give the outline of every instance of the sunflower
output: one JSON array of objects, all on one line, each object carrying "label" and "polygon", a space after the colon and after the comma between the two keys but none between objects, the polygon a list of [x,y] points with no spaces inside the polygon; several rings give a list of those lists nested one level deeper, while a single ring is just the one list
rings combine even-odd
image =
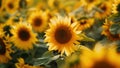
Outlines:
[{"label": "sunflower", "polygon": [[88,18],[90,19],[82,19],[79,21],[77,22],[79,22],[79,26],[78,30],[84,30],[91,27],[94,23],[94,19],[92,18]]},{"label": "sunflower", "polygon": [[111,1],[106,1],[108,2],[104,1],[106,2],[101,3],[99,7],[97,7],[101,9],[101,11],[95,13],[95,17],[100,19],[103,18],[104,18],[111,14],[112,8],[111,10],[112,6],[111,3],[112,5]]},{"label": "sunflower", "polygon": [[99,0],[81,0],[84,6],[85,10],[86,11],[90,11],[93,7],[99,3]]},{"label": "sunflower", "polygon": [[17,25],[13,27],[15,28],[11,29],[11,33],[14,35],[11,37],[11,39],[17,48],[18,47],[19,49],[26,50],[34,48],[33,47],[33,43],[34,45],[37,40],[36,35],[36,34],[32,32],[32,28],[29,24],[25,22],[24,23],[22,22],[17,23],[19,24],[15,24]]},{"label": "sunflower", "polygon": [[108,21],[106,18],[104,25],[102,26],[103,30],[101,34],[102,34],[108,37],[108,39],[113,40],[111,41],[120,40],[120,34],[112,34],[110,31],[110,27],[115,23],[111,21]]},{"label": "sunflower", "polygon": [[41,68],[43,67],[33,66],[28,65],[30,64],[25,64],[25,62],[23,58],[19,58],[18,61],[18,63],[15,63],[16,68]]},{"label": "sunflower", "polygon": [[115,13],[113,14],[120,12],[120,0],[114,0],[113,2],[112,9],[112,13]]},{"label": "sunflower", "polygon": [[[120,61],[119,56],[120,58],[120,46],[118,44],[114,43],[113,42],[113,47],[112,45],[109,49],[109,54],[111,54],[111,57],[118,58],[116,59]],[[120,62],[119,61],[119,63],[120,63]]]},{"label": "sunflower", "polygon": [[78,43],[77,40],[81,40],[80,39],[77,34],[81,32],[80,31],[76,31],[77,27],[75,26],[78,24],[74,23],[71,24],[71,19],[67,17],[64,18],[64,17],[57,16],[59,17],[51,19],[51,23],[49,24],[50,28],[47,30],[46,30],[45,34],[46,32],[45,37],[46,35],[45,42],[48,42],[47,46],[48,44],[50,52],[52,50],[58,50],[58,52],[61,52],[61,56],[65,51],[65,53],[67,56],[71,54],[71,53],[75,51],[76,45],[75,47],[74,43]]},{"label": "sunflower", "polygon": [[17,11],[17,10],[19,6],[18,5],[19,1],[17,0],[13,2],[13,0],[6,0],[5,3],[5,9],[8,11],[6,12],[13,13],[16,11]]},{"label": "sunflower", "polygon": [[15,20],[15,19],[14,15],[13,17],[11,17],[7,20],[6,21],[3,25],[2,23],[1,29],[2,28],[6,36],[8,36],[6,35],[12,36],[11,31],[10,33],[10,29],[13,27],[10,25],[16,25],[14,24],[18,23],[19,20]]},{"label": "sunflower", "polygon": [[[119,62],[120,62],[119,60],[116,60],[119,58],[111,57],[111,54],[107,51],[109,51],[109,48],[108,50],[109,46],[114,46],[112,44],[108,44],[108,43],[105,44],[97,43],[94,48],[93,51],[94,52],[90,55],[85,54],[87,55],[81,55],[81,63],[82,67],[80,68],[120,68]],[[114,56],[116,56],[115,54]]]},{"label": "sunflower", "polygon": [[0,37],[0,63],[6,63],[13,58],[10,56],[10,53],[14,52],[11,50],[11,46],[8,42],[8,40],[7,42],[8,38],[7,40],[3,39],[3,34],[1,32]]},{"label": "sunflower", "polygon": [[40,11],[36,11],[34,12],[29,16],[28,21],[32,26],[33,29],[37,32],[42,32],[46,29],[48,22],[48,17],[46,12]]}]

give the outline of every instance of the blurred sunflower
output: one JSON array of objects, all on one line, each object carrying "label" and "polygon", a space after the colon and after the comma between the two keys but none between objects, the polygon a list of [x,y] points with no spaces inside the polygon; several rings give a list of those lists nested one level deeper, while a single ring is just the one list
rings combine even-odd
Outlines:
[{"label": "blurred sunflower", "polygon": [[47,6],[45,2],[38,2],[36,6],[37,9],[40,10],[46,10]]},{"label": "blurred sunflower", "polygon": [[77,0],[74,5],[73,8],[74,10],[78,8],[83,6],[83,2],[80,0],[81,1]]},{"label": "blurred sunflower", "polygon": [[109,54],[111,54],[111,57],[117,58],[117,61],[118,59],[120,64],[120,58],[119,60],[120,54],[120,46],[118,44],[114,43],[113,42],[113,46],[109,47]]},{"label": "blurred sunflower", "polygon": [[34,45],[37,40],[36,35],[36,34],[32,32],[32,28],[29,24],[25,22],[24,23],[22,22],[17,23],[19,24],[15,24],[17,25],[13,27],[15,28],[11,29],[11,33],[14,35],[11,37],[11,39],[17,48],[18,47],[19,49],[26,50],[34,48],[33,47],[33,43]]},{"label": "blurred sunflower", "polygon": [[94,19],[92,18],[88,18],[90,19],[82,19],[79,21],[77,22],[79,22],[79,26],[78,30],[84,30],[91,27],[94,23]]},{"label": "blurred sunflower", "polygon": [[34,12],[29,16],[28,21],[32,26],[33,29],[37,32],[42,32],[46,29],[48,22],[48,16],[46,12],[40,11],[36,11]]},{"label": "blurred sunflower", "polygon": [[43,67],[35,66],[30,66],[29,64],[25,64],[25,62],[23,58],[19,58],[18,61],[18,63],[15,63],[16,68],[41,68]]},{"label": "blurred sunflower", "polygon": [[11,45],[8,43],[7,42],[8,38],[7,40],[3,39],[3,34],[0,34],[0,63],[6,63],[13,58],[10,56],[10,53],[14,52],[11,50]]},{"label": "blurred sunflower", "polygon": [[96,6],[99,2],[99,0],[79,0],[82,1],[82,2],[85,7],[84,6],[85,10],[86,11],[90,11],[94,6],[95,8],[95,4]]},{"label": "blurred sunflower", "polygon": [[[10,31],[10,30],[12,27],[14,25],[20,21],[21,20],[15,19],[15,16],[13,16],[11,17],[7,20],[6,21],[3,25],[2,23],[2,28],[6,36],[9,35],[7,36],[12,36],[11,32]],[[12,26],[11,27],[11,25],[12,25]]]},{"label": "blurred sunflower", "polygon": [[[111,45],[106,43],[107,44],[102,45],[104,44],[98,43],[97,43],[94,48],[93,51],[92,55],[86,55],[88,54],[84,55],[81,55],[81,63],[82,67],[80,68],[120,68],[119,61],[120,63],[119,59],[118,61],[117,58],[113,57],[110,56],[112,55],[108,52],[109,50],[108,51],[108,46],[112,46]],[[114,56],[116,56],[115,54]]]},{"label": "blurred sunflower", "polygon": [[111,14],[112,8],[112,7],[111,3],[112,5],[111,1],[106,1],[108,2],[104,1],[106,2],[102,2],[99,7],[101,10],[101,11],[95,13],[95,17],[100,19],[103,18],[104,18]]},{"label": "blurred sunflower", "polygon": [[106,20],[103,26],[102,27],[103,29],[102,34],[108,37],[108,39],[112,40],[113,41],[120,40],[120,35],[118,34],[113,34],[110,32],[110,28],[112,25],[113,23],[114,25],[114,22]]},{"label": "blurred sunflower", "polygon": [[17,12],[17,10],[19,6],[18,5],[19,1],[17,0],[13,2],[13,0],[6,0],[5,3],[5,8],[8,13],[14,13],[16,10]]},{"label": "blurred sunflower", "polygon": [[58,1],[56,0],[48,0],[47,2],[49,7],[52,8],[56,7],[55,6],[55,1]]},{"label": "blurred sunflower", "polygon": [[116,13],[120,12],[120,0],[114,0],[113,2],[112,9],[112,13]]},{"label": "blurred sunflower", "polygon": [[80,39],[77,34],[81,32],[80,31],[76,31],[77,27],[76,28],[77,24],[76,23],[72,23],[71,25],[71,19],[66,17],[65,18],[58,16],[60,17],[54,18],[52,19],[50,25],[49,23],[50,28],[46,31],[45,37],[46,35],[45,42],[48,42],[47,46],[48,44],[50,52],[52,50],[58,50],[59,53],[60,51],[62,55],[64,53],[64,51],[67,56],[71,54],[71,53],[75,51],[76,48],[75,43],[79,43],[76,41]]}]

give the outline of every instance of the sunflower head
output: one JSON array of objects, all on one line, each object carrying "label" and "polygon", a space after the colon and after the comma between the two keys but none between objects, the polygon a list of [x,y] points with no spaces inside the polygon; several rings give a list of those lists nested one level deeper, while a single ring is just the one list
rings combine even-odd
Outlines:
[{"label": "sunflower head", "polygon": [[10,56],[10,52],[11,54],[13,52],[11,48],[11,44],[7,42],[10,42],[8,41],[9,39],[5,37],[7,39],[3,39],[4,35],[2,34],[0,34],[0,63],[6,63],[13,58]]},{"label": "sunflower head", "polygon": [[32,26],[33,29],[37,32],[42,32],[46,29],[48,22],[48,16],[46,12],[40,11],[36,11],[34,12],[29,16],[28,21]]},{"label": "sunflower head", "polygon": [[6,46],[4,42],[3,43],[3,39],[0,38],[0,54],[5,54],[6,52]]},{"label": "sunflower head", "polygon": [[[99,42],[97,44],[96,42],[94,49],[93,48],[93,53],[91,53],[91,56],[87,55],[83,56],[83,58],[81,58],[81,64],[83,65],[82,68],[119,68],[119,64],[118,63],[120,60],[117,60],[116,62],[116,57],[115,56],[117,55],[113,54],[112,55],[113,56],[109,56],[112,54],[109,53],[109,47],[110,49],[112,45],[113,47],[113,44],[105,43],[103,44]],[[86,62],[87,59],[88,62]]]},{"label": "sunflower head", "polygon": [[113,2],[112,9],[112,13],[116,13],[120,12],[120,0],[114,0]]},{"label": "sunflower head", "polygon": [[100,19],[103,18],[104,18],[111,14],[112,8],[111,10],[112,6],[111,3],[112,5],[111,1],[104,1],[106,2],[102,2],[99,6],[99,9],[102,10],[95,13],[95,17]]},{"label": "sunflower head", "polygon": [[83,3],[85,11],[87,11],[87,12],[93,9],[93,7],[99,3],[99,0],[81,0],[82,4]]},{"label": "sunflower head", "polygon": [[30,65],[25,63],[24,59],[23,58],[19,58],[18,61],[18,63],[15,63],[16,68],[40,68],[42,67],[32,66]]},{"label": "sunflower head", "polygon": [[65,18],[58,16],[60,17],[54,18],[52,19],[50,25],[49,23],[50,28],[46,31],[45,37],[46,35],[45,42],[48,42],[47,46],[48,45],[49,46],[49,50],[58,50],[58,52],[60,52],[62,54],[65,52],[66,55],[70,55],[73,51],[74,53],[75,47],[75,45],[74,45],[77,41],[79,38],[77,34],[78,33],[80,32],[75,30],[78,28],[76,26],[78,25],[76,23],[72,23],[71,25],[71,19],[67,17]]},{"label": "sunflower head", "polygon": [[102,27],[103,29],[102,34],[108,37],[108,39],[113,40],[111,41],[119,40],[120,39],[120,35],[118,34],[112,34],[110,30],[110,28],[114,23],[114,22],[106,20],[103,26]]},{"label": "sunflower head", "polygon": [[92,18],[88,18],[90,19],[82,19],[79,21],[77,22],[79,22],[79,26],[78,30],[84,30],[91,27],[94,23],[94,19]]},{"label": "sunflower head", "polygon": [[33,43],[34,45],[37,40],[36,35],[32,30],[32,27],[27,23],[23,22],[25,23],[21,22],[17,24],[16,24],[12,30],[11,28],[11,32],[13,35],[11,38],[11,39],[15,45],[17,47],[23,50],[26,50],[34,48],[33,47]]},{"label": "sunflower head", "polygon": [[13,13],[18,9],[18,0],[17,0],[14,2],[11,0],[6,0],[5,3],[5,9],[8,11],[6,12]]}]

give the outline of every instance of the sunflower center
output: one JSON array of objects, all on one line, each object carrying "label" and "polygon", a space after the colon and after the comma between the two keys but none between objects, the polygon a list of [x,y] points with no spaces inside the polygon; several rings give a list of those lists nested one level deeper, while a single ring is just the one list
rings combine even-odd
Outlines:
[{"label": "sunflower center", "polygon": [[11,10],[12,9],[14,8],[14,5],[11,3],[9,3],[8,6]]},{"label": "sunflower center", "polygon": [[75,22],[73,18],[71,18],[71,24]]},{"label": "sunflower center", "polygon": [[97,62],[91,67],[94,68],[115,68],[115,66],[110,64],[109,62],[103,61],[99,61],[101,62]]},{"label": "sunflower center", "polygon": [[104,11],[102,12],[106,11],[107,7],[105,5],[100,8]]},{"label": "sunflower center", "polygon": [[117,6],[117,11],[120,12],[120,2]]},{"label": "sunflower center", "polygon": [[94,2],[94,0],[87,0],[88,3],[90,3]]},{"label": "sunflower center", "polygon": [[30,36],[30,34],[28,30],[23,28],[24,29],[20,29],[18,33],[18,37],[23,41],[25,41],[29,40]]},{"label": "sunflower center", "polygon": [[40,26],[42,23],[42,19],[38,18],[35,18],[34,20],[34,24],[33,22],[34,26]]},{"label": "sunflower center", "polygon": [[2,39],[0,37],[0,55],[2,55],[6,53],[6,46]]},{"label": "sunflower center", "polygon": [[83,20],[85,21],[81,21],[80,24],[83,25],[87,23],[87,21]]},{"label": "sunflower center", "polygon": [[71,30],[67,27],[58,27],[55,32],[55,40],[59,43],[64,44],[70,41],[72,37]]}]

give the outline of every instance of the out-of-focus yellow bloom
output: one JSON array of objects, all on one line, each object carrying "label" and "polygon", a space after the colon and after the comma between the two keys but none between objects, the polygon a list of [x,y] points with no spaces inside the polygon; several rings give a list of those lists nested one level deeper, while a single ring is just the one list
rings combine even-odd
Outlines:
[{"label": "out-of-focus yellow bloom", "polygon": [[112,9],[112,13],[115,13],[113,14],[120,12],[120,0],[114,0],[113,2]]},{"label": "out-of-focus yellow bloom", "polygon": [[5,8],[8,13],[13,13],[17,11],[19,6],[18,7],[19,0],[17,0],[13,2],[13,0],[5,0]]},{"label": "out-of-focus yellow bloom", "polygon": [[[103,45],[104,44],[98,43],[97,43],[94,48],[93,51],[92,55],[85,55],[83,56],[82,54],[81,61],[81,66],[82,64],[81,68],[119,68],[120,66],[119,64],[120,60],[116,60],[119,59],[114,57],[112,55],[112,58],[110,53],[109,52],[108,46],[109,47],[110,46],[114,46],[112,45],[107,43]],[[117,55],[111,54],[115,56]]]},{"label": "out-of-focus yellow bloom", "polygon": [[112,10],[112,6],[111,3],[112,5],[111,1],[104,1],[106,2],[102,2],[99,7],[99,9],[100,9],[102,10],[95,13],[95,17],[100,19],[103,18],[104,18],[111,14]]},{"label": "out-of-focus yellow bloom", "polygon": [[118,44],[115,43],[113,44],[114,46],[109,47],[109,52],[107,53],[111,54],[111,58],[116,58],[113,60],[118,60],[119,62],[117,63],[120,63],[120,58],[119,60],[120,54],[120,48]]},{"label": "out-of-focus yellow bloom", "polygon": [[30,15],[28,19],[28,23],[30,23],[31,24],[33,29],[37,32],[43,32],[46,28],[48,24],[48,16],[46,12],[40,11],[36,11],[34,12]]},{"label": "out-of-focus yellow bloom", "polygon": [[25,64],[25,62],[23,58],[19,58],[18,61],[19,62],[15,64],[16,68],[41,68],[43,67],[35,66],[30,66],[29,64]]},{"label": "out-of-focus yellow bloom", "polygon": [[55,18],[52,19],[50,25],[49,23],[50,28],[46,31],[45,37],[46,35],[45,42],[48,42],[47,46],[48,44],[50,52],[52,50],[58,50],[58,53],[59,51],[62,55],[64,53],[68,56],[69,55],[76,50],[76,48],[75,43],[79,43],[76,41],[80,39],[78,35],[76,34],[80,33],[80,31],[76,31],[77,27],[76,28],[77,24],[78,23],[72,23],[71,25],[71,19],[67,17],[64,18],[64,17],[57,16],[59,17]]},{"label": "out-of-focus yellow bloom", "polygon": [[89,11],[93,9],[92,8],[96,6],[100,1],[98,0],[80,0],[83,4],[85,7],[84,6],[85,11]]},{"label": "out-of-focus yellow bloom", "polygon": [[10,52],[11,54],[13,52],[11,48],[11,46],[8,42],[7,40],[9,39],[4,40],[6,39],[3,39],[3,34],[1,30],[0,37],[0,63],[6,63],[13,58],[10,56]]},{"label": "out-of-focus yellow bloom", "polygon": [[94,23],[94,19],[93,18],[90,18],[86,19],[81,19],[79,22],[78,20],[79,26],[78,30],[84,30],[91,27]]},{"label": "out-of-focus yellow bloom", "polygon": [[16,24],[11,30],[11,32],[13,35],[11,38],[11,39],[17,48],[18,47],[20,49],[24,50],[28,50],[33,48],[33,43],[34,45],[37,40],[36,36],[38,36],[32,31],[32,27],[30,26],[31,25],[25,22],[23,23],[24,22],[20,22]]},{"label": "out-of-focus yellow bloom", "polygon": [[113,41],[119,40],[120,38],[120,34],[114,34],[116,35],[111,34],[110,30],[109,30],[113,23],[114,25],[114,22],[110,21],[107,20],[107,18],[103,26],[102,27],[103,29],[102,34],[108,37],[108,39],[112,40]]}]

